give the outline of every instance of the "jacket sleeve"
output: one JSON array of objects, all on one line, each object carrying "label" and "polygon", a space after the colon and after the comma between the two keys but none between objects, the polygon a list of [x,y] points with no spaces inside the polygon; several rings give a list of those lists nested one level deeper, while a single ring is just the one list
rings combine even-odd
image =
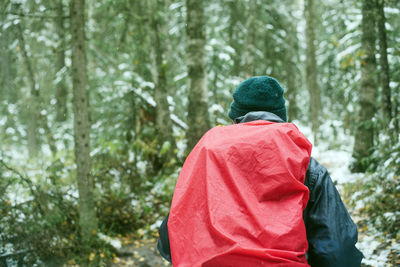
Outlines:
[{"label": "jacket sleeve", "polygon": [[357,229],[345,207],[336,188],[331,179],[326,168],[319,164],[315,159],[311,158],[306,177],[306,183],[310,190],[310,198],[304,213],[304,218],[309,245],[308,256],[308,262],[313,267],[322,266],[326,267],[331,266],[360,266],[363,255],[355,246],[357,239]]},{"label": "jacket sleeve", "polygon": [[167,224],[169,216],[169,213],[162,223],[159,229],[159,238],[157,244],[157,248],[163,258],[164,258],[168,261],[171,262],[171,256],[169,238],[168,229]]}]

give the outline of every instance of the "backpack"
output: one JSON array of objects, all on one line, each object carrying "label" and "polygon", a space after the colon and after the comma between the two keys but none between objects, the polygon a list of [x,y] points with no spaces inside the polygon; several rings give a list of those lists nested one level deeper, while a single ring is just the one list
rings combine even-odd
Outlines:
[{"label": "backpack", "polygon": [[168,224],[173,267],[220,266],[308,266],[305,255],[308,247],[305,227],[302,214],[307,204],[309,193],[308,189],[304,184],[305,174],[309,163],[312,145],[293,123],[277,123],[266,121],[251,122],[213,128],[204,135],[189,155],[183,166],[177,182],[172,201]]}]

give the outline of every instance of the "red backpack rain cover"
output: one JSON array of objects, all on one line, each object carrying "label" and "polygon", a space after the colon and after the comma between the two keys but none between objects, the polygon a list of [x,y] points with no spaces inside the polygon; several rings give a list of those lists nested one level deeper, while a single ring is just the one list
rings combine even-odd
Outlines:
[{"label": "red backpack rain cover", "polygon": [[309,163],[312,145],[303,135],[293,123],[276,123],[265,121],[255,121],[235,125],[213,128],[206,133],[192,151],[185,162],[177,182],[172,202],[168,225],[173,267],[218,266],[308,266],[305,256],[308,246],[302,213],[307,204],[309,194],[308,189],[304,184],[305,174]]}]

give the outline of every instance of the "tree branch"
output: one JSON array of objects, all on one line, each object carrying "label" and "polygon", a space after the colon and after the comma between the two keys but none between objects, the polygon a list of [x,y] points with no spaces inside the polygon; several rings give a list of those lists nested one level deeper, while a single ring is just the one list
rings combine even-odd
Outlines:
[{"label": "tree branch", "polygon": [[[9,166],[2,160],[0,158],[0,163],[5,169],[14,173],[23,181],[27,184],[32,195],[36,200],[37,196],[35,191],[33,188],[33,184],[31,180],[21,174],[20,172]],[[36,201],[38,208],[41,214],[44,214],[44,212],[39,201]]]},{"label": "tree branch", "polygon": [[[27,14],[20,12],[5,12],[5,14],[10,15],[12,15],[21,17],[25,17],[42,18],[55,19],[59,18],[59,16],[53,15],[49,15],[31,14]],[[63,18],[69,18],[69,16],[63,16]]]}]

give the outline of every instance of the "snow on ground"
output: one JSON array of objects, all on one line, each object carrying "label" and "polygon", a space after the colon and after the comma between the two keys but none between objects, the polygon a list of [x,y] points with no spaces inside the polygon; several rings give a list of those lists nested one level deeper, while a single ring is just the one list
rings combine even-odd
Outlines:
[{"label": "snow on ground", "polygon": [[363,176],[362,174],[354,174],[349,171],[348,166],[351,161],[351,153],[353,145],[353,137],[348,135],[343,131],[339,122],[334,121],[322,125],[321,128],[324,129],[321,135],[326,136],[334,136],[333,127],[337,127],[335,128],[337,138],[333,144],[326,140],[319,140],[317,147],[314,144],[312,129],[297,122],[295,123],[303,134],[308,138],[313,145],[312,152],[312,156],[319,162],[326,167],[331,176],[332,180],[337,184],[342,184],[355,181]]},{"label": "snow on ground", "polygon": [[322,146],[326,144],[321,144],[320,146],[314,147],[312,155],[324,166],[325,166],[330,174],[333,181],[340,185],[346,183],[350,182],[354,182],[358,179],[362,177],[362,174],[354,174],[349,171],[348,166],[351,161],[351,154],[349,151],[340,149],[331,150],[326,146]]},{"label": "snow on ground", "polygon": [[[319,140],[318,146],[313,146],[312,156],[328,169],[333,181],[337,184],[338,189],[342,197],[347,196],[343,186],[347,183],[355,183],[364,179],[364,180],[369,178],[363,174],[358,173],[354,174],[349,171],[348,166],[351,161],[351,153],[353,145],[353,138],[342,130],[341,123],[337,121],[330,121],[321,126],[321,136],[331,137],[336,135],[336,141]],[[359,227],[359,240],[357,246],[363,253],[365,257],[363,260],[363,266],[372,266],[376,267],[391,266],[387,263],[390,256],[390,250],[400,251],[400,244],[393,242],[388,245],[388,240],[383,233],[376,231],[370,223],[367,223],[367,226]],[[355,222],[370,221],[357,211],[365,206],[365,198],[357,201],[354,207],[348,206],[348,209],[352,217]],[[296,121],[295,123],[302,133],[313,143],[314,143],[311,129]],[[25,153],[8,153],[4,156],[11,158],[16,162],[25,162],[21,159],[26,157],[26,150]],[[17,194],[16,190],[12,199],[16,202],[21,201],[22,194]],[[355,198],[357,193],[351,196],[351,199]],[[110,239],[109,242],[116,242]]]}]

